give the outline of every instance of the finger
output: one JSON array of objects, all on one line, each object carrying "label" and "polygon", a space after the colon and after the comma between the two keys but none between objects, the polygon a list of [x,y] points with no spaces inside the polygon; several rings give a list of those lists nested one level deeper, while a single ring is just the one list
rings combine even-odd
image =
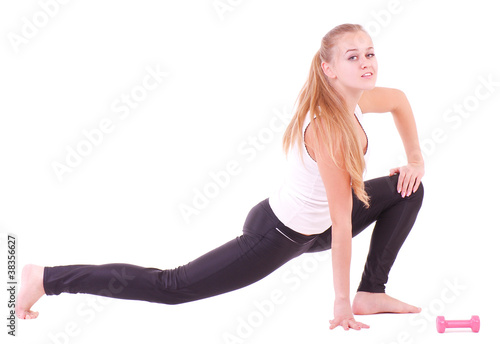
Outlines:
[{"label": "finger", "polygon": [[370,328],[370,326],[366,324],[362,323],[359,323],[361,327],[362,328],[366,328],[366,329]]},{"label": "finger", "polygon": [[392,176],[397,173],[399,173],[399,168],[394,168],[390,170],[390,176]]},{"label": "finger", "polygon": [[365,324],[360,322],[354,321],[355,325],[352,328],[356,330],[360,330],[364,328],[369,328],[369,326]]},{"label": "finger", "polygon": [[421,177],[420,176],[416,176],[418,177],[416,178],[414,187],[413,192],[416,192],[418,189],[420,185],[421,181]]},{"label": "finger", "polygon": [[412,175],[410,178],[408,186],[406,192],[406,196],[409,197],[412,193],[414,188],[416,177],[417,176]]},{"label": "finger", "polygon": [[360,323],[356,322],[355,321],[353,325],[351,325],[351,328],[357,331],[361,330],[361,326]]},{"label": "finger", "polygon": [[353,319],[347,319],[349,320],[345,320],[345,324],[344,329],[346,330],[350,329],[359,330],[361,329],[361,323],[358,322]]},{"label": "finger", "polygon": [[405,174],[404,172],[400,172],[398,180],[397,188],[397,192],[400,193],[402,192],[402,188],[405,176]]},{"label": "finger", "polygon": [[332,320],[328,321],[330,322],[330,329],[334,329],[335,328],[339,325],[338,321]]},{"label": "finger", "polygon": [[408,194],[408,190],[410,183],[411,179],[411,175],[409,174],[405,174],[402,182],[401,193],[401,194],[403,198],[407,196]]},{"label": "finger", "polygon": [[407,175],[406,174],[402,184],[402,189],[401,194],[403,198],[407,196],[408,188],[410,180],[410,177]]}]

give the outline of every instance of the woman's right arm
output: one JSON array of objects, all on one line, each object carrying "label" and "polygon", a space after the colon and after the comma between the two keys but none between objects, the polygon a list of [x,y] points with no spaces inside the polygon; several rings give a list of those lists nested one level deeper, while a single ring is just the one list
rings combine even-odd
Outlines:
[{"label": "woman's right arm", "polygon": [[[306,131],[305,140],[311,155],[317,162],[320,174],[326,190],[332,225],[332,259],[333,277],[335,297],[334,312],[334,318],[331,322],[331,329],[340,326],[347,330],[350,328],[356,329],[367,328],[368,326],[359,322],[355,321],[352,311],[350,300],[350,274],[351,252],[352,230],[351,218],[352,208],[352,193],[350,177],[346,170],[336,165],[333,160],[328,154],[326,148],[316,139],[315,126],[320,124],[317,118],[309,127]],[[336,161],[341,161],[341,157],[339,153],[335,157]]]}]

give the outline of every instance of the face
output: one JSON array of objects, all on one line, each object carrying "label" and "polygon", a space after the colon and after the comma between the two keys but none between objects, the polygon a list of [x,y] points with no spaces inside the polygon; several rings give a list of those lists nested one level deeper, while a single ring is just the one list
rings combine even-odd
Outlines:
[{"label": "face", "polygon": [[331,63],[323,63],[323,69],[329,78],[332,85],[342,91],[347,92],[360,91],[373,89],[375,86],[378,68],[372,41],[368,34],[362,31],[347,33],[341,36],[333,50],[333,57]]}]

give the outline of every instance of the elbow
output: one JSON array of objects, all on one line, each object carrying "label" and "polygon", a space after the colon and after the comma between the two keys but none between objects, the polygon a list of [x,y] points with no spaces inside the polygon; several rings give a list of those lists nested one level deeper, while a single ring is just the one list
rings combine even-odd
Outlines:
[{"label": "elbow", "polygon": [[332,219],[332,233],[334,232],[341,231],[349,229],[351,229],[352,225],[351,219],[349,218],[350,219],[346,219],[338,220]]},{"label": "elbow", "polygon": [[352,203],[350,203],[350,206],[340,210],[338,206],[336,212],[335,209],[330,210],[331,216],[330,215],[331,220],[332,226],[331,225],[332,238],[336,236],[343,236],[347,234],[352,236]]},{"label": "elbow", "polygon": [[332,241],[332,247],[344,246],[346,243],[352,239],[352,225],[350,220],[348,221],[341,221],[333,222],[331,229],[332,237],[331,235]]},{"label": "elbow", "polygon": [[394,105],[393,109],[390,111],[394,114],[400,109],[406,107],[409,103],[405,93],[401,90],[397,89],[393,89],[393,93]]}]

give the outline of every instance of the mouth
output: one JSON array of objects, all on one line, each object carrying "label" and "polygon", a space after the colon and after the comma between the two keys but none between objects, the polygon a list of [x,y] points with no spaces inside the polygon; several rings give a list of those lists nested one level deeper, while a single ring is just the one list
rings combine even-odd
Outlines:
[{"label": "mouth", "polygon": [[364,74],[360,77],[366,78],[374,76],[373,75],[373,73],[372,72],[368,72]]}]

